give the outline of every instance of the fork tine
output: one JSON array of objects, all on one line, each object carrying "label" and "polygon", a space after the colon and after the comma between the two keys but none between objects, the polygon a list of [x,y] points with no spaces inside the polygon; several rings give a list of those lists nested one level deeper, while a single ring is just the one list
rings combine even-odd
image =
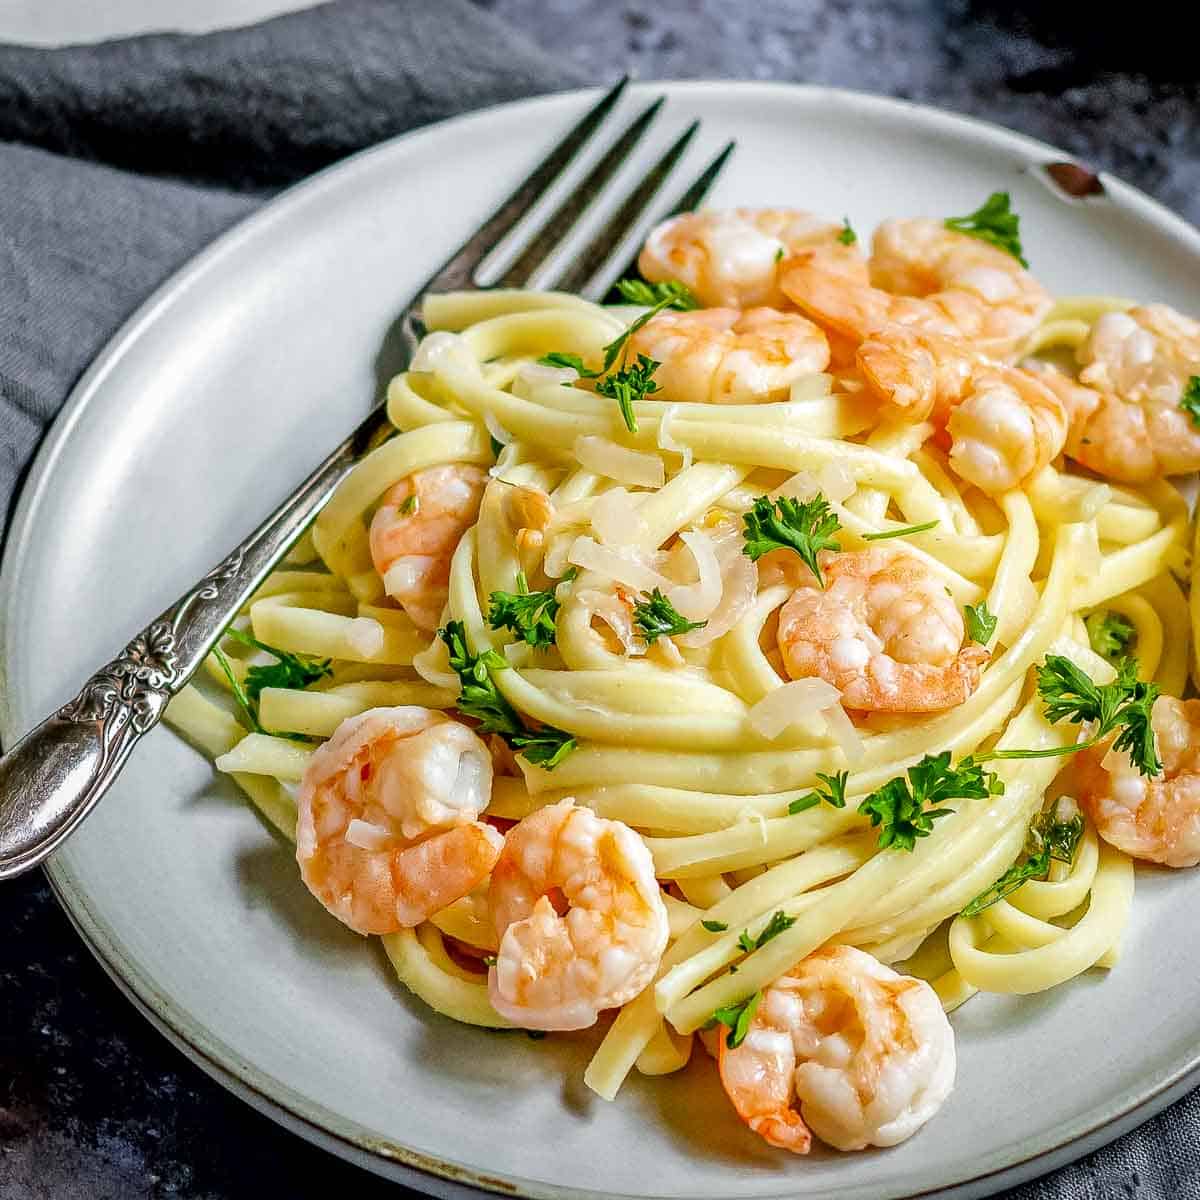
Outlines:
[{"label": "fork tine", "polygon": [[[696,209],[708,194],[736,148],[736,141],[730,140],[695,181],[679,198],[671,209],[663,215],[662,220]],[[640,248],[613,279],[637,277]],[[606,297],[620,303],[621,297],[617,295]]]},{"label": "fork tine", "polygon": [[616,247],[620,245],[663,187],[700,127],[698,120],[693,122],[653,166],[642,180],[560,277],[546,284],[567,291],[588,294],[585,286],[605,265]]},{"label": "fork tine", "polygon": [[480,263],[494,247],[528,212],[587,143],[618,102],[629,81],[629,76],[620,79],[574,126],[519,185],[421,288],[415,300],[428,291],[446,291],[472,286],[472,277]]},{"label": "fork tine", "polygon": [[559,244],[628,158],[664,105],[666,97],[660,97],[642,111],[591,170],[585,178],[565,199],[497,283],[501,287],[521,287],[526,285],[533,274]]}]

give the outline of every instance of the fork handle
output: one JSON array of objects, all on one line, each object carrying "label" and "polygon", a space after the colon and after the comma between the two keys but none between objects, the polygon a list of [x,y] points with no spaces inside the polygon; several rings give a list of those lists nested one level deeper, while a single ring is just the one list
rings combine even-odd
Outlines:
[{"label": "fork handle", "polygon": [[297,489],[263,524],[131,641],[123,652],[87,680],[77,696],[23,737],[0,760],[0,880],[16,876],[38,865],[73,832],[106,792],[139,740],[158,723],[169,700],[186,684],[254,590],[297,539],[388,419],[381,404]]}]

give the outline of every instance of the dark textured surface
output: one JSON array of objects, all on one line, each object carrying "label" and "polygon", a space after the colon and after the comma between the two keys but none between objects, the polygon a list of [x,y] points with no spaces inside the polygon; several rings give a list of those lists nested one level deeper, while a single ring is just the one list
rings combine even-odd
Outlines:
[{"label": "dark textured surface", "polygon": [[[724,1],[582,4],[567,0],[496,0],[484,6],[566,62],[558,78],[611,76],[628,67],[645,77],[741,77],[807,81],[875,90],[976,114],[1055,142],[1147,189],[1196,222],[1200,218],[1200,90],[1187,37],[1163,35],[1175,6],[1139,4],[1136,19],[1106,23],[1093,5],[1030,5],[1038,15],[1014,16],[1013,6],[981,3]],[[89,958],[39,876],[0,888],[0,1200],[159,1200],[250,1200],[403,1195],[288,1135],[210,1082],[140,1019]],[[1141,1132],[1047,1180],[1019,1189],[1021,1200],[1200,1197],[1195,1131],[1200,1129],[1200,1098],[1194,1095]],[[0,48],[0,136],[127,165],[132,151],[111,133],[114,114],[136,98],[103,70],[93,80],[107,107],[102,114],[60,98],[48,114],[39,95],[70,62]],[[354,141],[293,142],[294,159],[269,163],[241,123],[242,110],[228,106],[224,125],[191,127],[182,107],[176,113],[194,140],[163,151],[152,168],[203,183],[217,173],[211,146],[239,146],[244,167],[232,182],[258,190],[331,159]],[[412,87],[406,121],[438,115],[438,95],[414,83],[403,66],[345,33],[346,48],[364,47],[366,92],[336,97],[338,103],[364,106],[362,121],[382,135],[403,126],[378,112],[391,72]],[[165,250],[182,255],[186,245],[251,202],[233,196]],[[261,39],[227,41],[245,79],[253,81],[263,64]],[[13,260],[12,229],[0,223],[0,277]],[[505,92],[477,73],[469,97],[481,102]],[[162,61],[161,43],[143,51],[143,87]],[[5,70],[17,63],[26,73],[20,91],[4,93]],[[322,38],[337,37],[337,9],[318,17]],[[151,276],[122,280],[131,304]],[[307,104],[304,71],[286,81]],[[22,436],[32,437],[43,411],[33,408]],[[17,396],[12,411],[30,407],[29,396]]]}]

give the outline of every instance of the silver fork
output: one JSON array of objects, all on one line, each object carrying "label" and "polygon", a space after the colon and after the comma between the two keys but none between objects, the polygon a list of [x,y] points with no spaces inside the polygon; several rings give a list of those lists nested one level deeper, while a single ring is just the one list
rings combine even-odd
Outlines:
[{"label": "silver fork", "polygon": [[[388,421],[382,402],[254,532],[130,642],[123,652],[92,676],[74,698],[26,735],[0,759],[0,879],[13,877],[37,865],[75,830],[107,790],[142,737],[158,723],[169,700],[188,682],[244,603],[309,524]],[[422,334],[418,302],[425,293],[478,288],[476,277],[483,261],[532,209],[608,119],[626,86],[624,78],[590,109],[515,190],[414,296],[399,318],[399,332],[407,362]],[[640,112],[537,231],[496,283],[501,287],[524,287],[603,194],[661,111],[662,97]],[[694,121],[654,164],[572,262],[540,283],[599,298],[616,250],[667,183],[700,125]],[[731,141],[676,201],[670,213],[696,208],[711,187],[734,148]]]}]

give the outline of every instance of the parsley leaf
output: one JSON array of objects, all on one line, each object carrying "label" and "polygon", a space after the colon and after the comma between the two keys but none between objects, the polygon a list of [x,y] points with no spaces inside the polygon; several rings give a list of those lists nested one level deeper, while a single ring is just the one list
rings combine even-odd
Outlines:
[{"label": "parsley leaf", "polygon": [[1200,427],[1200,375],[1191,375],[1184,389],[1179,404],[1180,408],[1187,412],[1194,426]]},{"label": "parsley leaf", "polygon": [[275,664],[250,666],[247,671],[244,686],[247,698],[256,706],[264,687],[303,689],[322,678],[332,675],[331,659],[318,660],[283,651],[262,642],[245,632],[230,627],[224,636],[270,654],[278,660]]},{"label": "parsley leaf", "polygon": [[847,246],[853,245],[857,243],[858,239],[857,235],[851,225],[848,217],[844,217],[842,231],[838,234],[837,241],[841,244]]},{"label": "parsley leaf", "polygon": [[542,365],[558,368],[568,368],[576,370],[581,378],[597,378],[602,372],[588,370],[584,365],[582,358],[576,354],[557,352],[551,352],[540,357],[537,362]]},{"label": "parsley leaf", "polygon": [[973,642],[985,647],[994,635],[998,624],[998,617],[989,611],[987,604],[985,600],[977,606],[964,605],[964,616],[968,635]]},{"label": "parsley leaf", "polygon": [[402,516],[409,516],[414,515],[419,512],[420,506],[419,496],[414,491],[404,500],[397,511]]},{"label": "parsley leaf", "polygon": [[634,606],[634,623],[647,644],[652,644],[658,637],[680,635],[706,626],[707,621],[691,622],[686,620],[663,594],[657,586],[651,593],[643,593],[644,599],[637,601]]},{"label": "parsley leaf", "polygon": [[774,262],[777,263],[781,262],[785,257],[785,250],[781,245],[776,251],[774,257]]},{"label": "parsley leaf", "polygon": [[818,772],[816,777],[825,785],[804,796],[790,802],[788,809],[789,816],[815,807],[823,801],[832,807],[840,809],[845,807],[846,801],[845,793],[849,775],[847,770],[830,775]]},{"label": "parsley leaf", "polygon": [[[603,368],[598,372],[585,369],[580,355],[552,351],[537,360],[542,364],[557,367],[571,367],[578,371],[581,378],[596,379],[605,376],[596,386],[597,393],[617,400],[622,419],[630,432],[637,433],[639,428],[633,409],[633,403],[660,389],[651,377],[660,363],[640,353],[632,366],[627,363],[629,339],[660,312],[669,307],[697,307],[692,297],[680,283],[655,284],[640,284],[648,289],[658,289],[659,299],[610,343],[604,346]],[[637,287],[639,280],[622,281]],[[620,359],[619,367],[612,371]]]},{"label": "parsley leaf", "polygon": [[950,766],[950,753],[946,751],[936,756],[927,755],[907,771],[907,775],[894,778],[866,797],[857,808],[860,813],[869,816],[872,826],[880,827],[879,847],[910,851],[914,849],[917,838],[929,836],[935,820],[951,814],[954,810],[946,807],[928,807],[953,799],[980,799],[1003,792],[1003,784],[994,773],[984,770],[977,760],[967,757],[955,768]]},{"label": "parsley leaf", "polygon": [[711,933],[718,933],[728,931],[728,924],[717,920],[701,920],[700,923],[705,930]]},{"label": "parsley leaf", "polygon": [[636,364],[624,366],[600,380],[596,387],[597,393],[616,400],[626,428],[633,433],[638,432],[639,426],[633,408],[634,403],[659,390],[659,385],[651,378],[660,363],[643,354],[638,354]]},{"label": "parsley leaf", "polygon": [[652,283],[639,279],[630,278],[617,281],[615,287],[623,299],[632,304],[654,306],[666,300],[668,307],[683,311],[699,309],[701,304],[686,285],[673,280]]},{"label": "parsley leaf", "polygon": [[1118,666],[1116,679],[1109,684],[1097,685],[1067,657],[1051,654],[1036,668],[1038,691],[1045,704],[1045,715],[1052,725],[1065,719],[1074,724],[1092,723],[1093,734],[1082,742],[1039,750],[993,750],[978,756],[978,760],[1047,758],[1072,754],[1095,745],[1116,731],[1113,749],[1128,751],[1132,762],[1142,775],[1153,776],[1162,772],[1151,722],[1151,710],[1159,694],[1158,685],[1138,681],[1136,660],[1125,658]]},{"label": "parsley leaf", "polygon": [[976,237],[1012,255],[1026,269],[1029,264],[1023,256],[1019,232],[1019,216],[1011,211],[1009,192],[994,192],[981,207],[967,216],[947,218],[944,222],[946,228]]},{"label": "parsley leaf", "polygon": [[750,1023],[761,1001],[762,993],[757,991],[742,1001],[716,1009],[711,1018],[712,1022],[726,1026],[728,1030],[726,1044],[729,1049],[735,1049],[742,1044],[749,1031]]},{"label": "parsley leaf", "polygon": [[745,554],[754,561],[772,551],[783,548],[793,549],[812,571],[821,587],[825,585],[816,556],[822,550],[841,550],[840,544],[832,537],[842,526],[824,496],[819,493],[807,502],[781,496],[773,502],[767,495],[758,497],[749,511],[744,514]]},{"label": "parsley leaf", "polygon": [[1099,655],[1115,665],[1125,657],[1135,638],[1135,628],[1131,621],[1122,614],[1109,610],[1096,610],[1085,619],[1085,624],[1092,649]]},{"label": "parsley leaf", "polygon": [[1057,820],[1052,809],[1039,815],[1031,825],[1026,849],[1027,861],[1012,865],[988,888],[979,894],[962,909],[960,915],[971,918],[1016,891],[1029,879],[1044,878],[1048,873],[1052,859],[1069,864],[1073,862],[1084,824],[1082,815],[1078,814],[1064,822]]},{"label": "parsley leaf", "polygon": [[547,725],[534,731],[528,728],[518,713],[498,689],[492,676],[494,671],[508,669],[508,662],[492,649],[475,656],[468,650],[463,622],[451,621],[437,633],[448,649],[450,666],[459,676],[461,688],[456,704],[460,712],[479,721],[479,733],[498,733],[510,747],[521,752],[529,762],[552,771],[577,745],[571,735]]},{"label": "parsley leaf", "polygon": [[[507,628],[524,642],[535,648],[548,648],[554,644],[556,633],[555,621],[560,607],[556,594],[557,584],[544,591],[530,592],[524,571],[518,571],[516,581],[517,593],[498,591],[491,592],[488,620],[492,629]],[[573,568],[558,583],[573,579],[577,571]]]},{"label": "parsley leaf", "polygon": [[929,522],[893,530],[863,534],[862,539],[869,542],[890,539],[927,531],[936,527],[940,522],[936,519]]},{"label": "parsley leaf", "polygon": [[749,953],[759,948],[795,924],[797,918],[786,915],[782,910],[776,910],[763,929],[756,937],[752,938],[747,930],[743,930],[739,935],[737,942],[738,947],[745,953]]}]

